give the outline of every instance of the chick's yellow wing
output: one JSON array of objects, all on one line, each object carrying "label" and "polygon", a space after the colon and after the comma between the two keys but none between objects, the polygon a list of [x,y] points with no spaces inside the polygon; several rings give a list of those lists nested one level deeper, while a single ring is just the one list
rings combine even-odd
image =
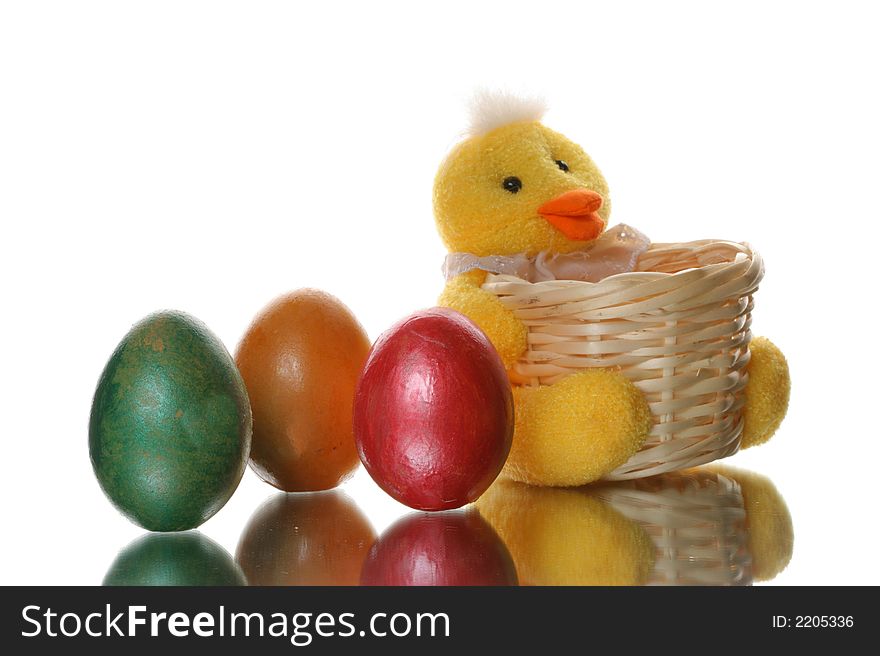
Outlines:
[{"label": "chick's yellow wing", "polygon": [[459,275],[448,282],[439,300],[439,305],[461,312],[475,322],[488,337],[500,355],[507,369],[510,369],[527,349],[527,330],[525,325],[493,295],[483,290],[481,286],[485,280],[486,272],[474,270]]}]

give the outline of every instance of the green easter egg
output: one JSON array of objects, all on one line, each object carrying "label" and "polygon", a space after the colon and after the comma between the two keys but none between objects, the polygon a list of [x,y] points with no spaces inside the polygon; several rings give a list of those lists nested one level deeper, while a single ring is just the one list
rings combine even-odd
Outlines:
[{"label": "green easter egg", "polygon": [[120,552],[105,576],[103,586],[245,586],[246,582],[244,575],[226,550],[196,531],[177,534],[148,534],[136,540]]},{"label": "green easter egg", "polygon": [[118,346],[103,371],[93,400],[88,441],[93,469],[105,493],[121,512],[144,528],[155,531],[180,531],[197,527],[221,509],[238,486],[247,463],[251,438],[251,413],[246,389],[234,362],[222,343],[199,320],[180,312],[167,311],[153,314],[135,325]]}]

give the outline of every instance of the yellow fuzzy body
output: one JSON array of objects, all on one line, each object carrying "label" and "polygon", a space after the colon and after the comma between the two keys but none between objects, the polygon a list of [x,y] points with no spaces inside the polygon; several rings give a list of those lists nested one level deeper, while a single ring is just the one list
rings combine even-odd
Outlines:
[{"label": "yellow fuzzy body", "polygon": [[[448,250],[480,256],[571,252],[585,248],[590,242],[571,240],[538,212],[539,207],[567,192],[584,189],[601,195],[603,203],[597,214],[607,223],[610,211],[607,183],[598,168],[581,147],[536,121],[515,122],[459,142],[440,167],[434,183],[434,211],[438,230]],[[617,371],[598,369],[572,375],[544,388],[514,387],[516,423],[512,450],[504,471],[509,478],[552,487],[581,485],[602,478],[637,452],[647,437],[652,421],[644,395]],[[493,295],[481,289],[487,273],[472,270],[449,280],[439,302],[468,316],[488,335],[509,372],[524,354],[528,343],[527,327]],[[754,341],[749,383],[746,389],[744,447],[766,441],[779,425],[787,407],[789,383],[784,357],[769,341],[759,339]],[[504,183],[513,176],[522,184],[514,193]]]},{"label": "yellow fuzzy body", "polygon": [[584,489],[555,489],[535,487],[511,481],[498,481],[476,503],[477,508],[498,533],[510,551],[521,585],[637,585],[645,583],[654,565],[654,545],[645,530]]}]

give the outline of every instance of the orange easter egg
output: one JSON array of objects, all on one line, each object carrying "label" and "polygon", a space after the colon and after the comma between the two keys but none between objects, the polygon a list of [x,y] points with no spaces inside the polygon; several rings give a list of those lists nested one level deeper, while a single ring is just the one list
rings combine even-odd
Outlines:
[{"label": "orange easter egg", "polygon": [[235,359],[247,388],[253,412],[253,434],[250,465],[259,476],[277,488],[287,491],[317,491],[335,487],[351,475],[359,464],[352,428],[352,407],[357,381],[370,349],[370,341],[351,311],[336,298],[322,291],[302,289],[278,298],[257,315],[238,347]]}]

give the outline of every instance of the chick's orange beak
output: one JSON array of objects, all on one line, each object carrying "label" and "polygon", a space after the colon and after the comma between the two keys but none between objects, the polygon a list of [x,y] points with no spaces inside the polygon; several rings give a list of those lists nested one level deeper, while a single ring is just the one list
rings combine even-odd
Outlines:
[{"label": "chick's orange beak", "polygon": [[541,205],[536,211],[570,240],[581,241],[586,241],[594,239],[600,235],[605,226],[605,221],[597,214],[603,203],[603,197],[596,192],[584,189],[579,189],[566,192]]}]

